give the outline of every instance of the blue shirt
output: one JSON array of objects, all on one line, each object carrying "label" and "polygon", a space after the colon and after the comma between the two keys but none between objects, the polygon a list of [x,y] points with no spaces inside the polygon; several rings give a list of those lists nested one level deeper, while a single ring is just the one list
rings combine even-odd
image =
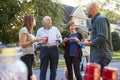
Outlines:
[{"label": "blue shirt", "polygon": [[[69,41],[70,45],[70,50],[69,48],[70,52],[70,56],[75,56],[76,53],[78,49],[78,45],[77,42],[73,41],[75,40],[70,39]],[[78,37],[77,33],[73,34],[70,34],[70,37],[77,37],[78,39]]]},{"label": "blue shirt", "polygon": [[52,26],[48,29],[44,27],[39,28],[37,32],[36,37],[45,38],[43,37],[48,37],[48,43],[46,44],[42,43],[44,44],[41,44],[41,46],[53,45],[57,45],[56,41],[58,37],[59,38],[61,43],[62,41],[62,37],[59,31],[56,27]]}]

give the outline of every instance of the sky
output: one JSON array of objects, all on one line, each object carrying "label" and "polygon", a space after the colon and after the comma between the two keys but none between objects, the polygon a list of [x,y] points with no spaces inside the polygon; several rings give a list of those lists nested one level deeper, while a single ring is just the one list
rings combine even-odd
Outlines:
[{"label": "sky", "polygon": [[87,3],[91,1],[92,0],[82,0],[81,3],[76,2],[76,0],[60,0],[61,2],[61,3],[75,7],[79,5],[85,4],[86,6],[87,4]]},{"label": "sky", "polygon": [[[82,8],[86,8],[84,7],[82,6],[84,5],[85,6],[91,1],[97,1],[95,0],[80,0],[82,2],[78,2],[76,1],[80,1],[78,0],[60,0],[62,4],[64,4],[75,7],[77,6],[81,6]],[[109,5],[104,8],[107,8],[114,9],[115,5],[111,4],[109,4]],[[102,2],[105,0],[100,0]]]},{"label": "sky", "polygon": [[72,6],[76,7],[78,4],[74,1],[76,0],[61,0],[61,3]]}]

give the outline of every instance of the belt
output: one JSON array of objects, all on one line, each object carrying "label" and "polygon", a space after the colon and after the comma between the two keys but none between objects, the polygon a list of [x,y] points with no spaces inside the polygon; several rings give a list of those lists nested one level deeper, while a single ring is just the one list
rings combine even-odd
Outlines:
[{"label": "belt", "polygon": [[55,45],[51,45],[53,46],[40,46],[43,48],[54,48],[58,46]]}]

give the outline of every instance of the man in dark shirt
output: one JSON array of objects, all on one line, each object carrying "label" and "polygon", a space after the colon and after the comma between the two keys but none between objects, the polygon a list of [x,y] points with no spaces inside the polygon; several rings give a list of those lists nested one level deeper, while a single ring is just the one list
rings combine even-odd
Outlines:
[{"label": "man in dark shirt", "polygon": [[103,69],[103,68],[109,64],[111,62],[112,58],[113,51],[112,46],[112,41],[110,29],[110,24],[108,19],[100,14],[99,11],[99,7],[97,3],[96,2],[92,2],[87,5],[87,9],[86,12],[88,17],[92,19],[91,24],[92,24],[91,31],[91,41],[84,44],[90,46],[91,46],[90,57],[90,62],[95,63],[96,63],[100,64],[101,68],[101,75],[102,77]]}]

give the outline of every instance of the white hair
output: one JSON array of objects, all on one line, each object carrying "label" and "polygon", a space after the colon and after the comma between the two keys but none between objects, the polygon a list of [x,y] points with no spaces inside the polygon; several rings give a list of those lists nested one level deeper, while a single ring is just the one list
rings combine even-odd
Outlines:
[{"label": "white hair", "polygon": [[50,17],[49,16],[45,16],[42,21],[44,26],[45,24],[45,23],[49,18],[50,22],[50,25],[52,25],[52,21]]}]

